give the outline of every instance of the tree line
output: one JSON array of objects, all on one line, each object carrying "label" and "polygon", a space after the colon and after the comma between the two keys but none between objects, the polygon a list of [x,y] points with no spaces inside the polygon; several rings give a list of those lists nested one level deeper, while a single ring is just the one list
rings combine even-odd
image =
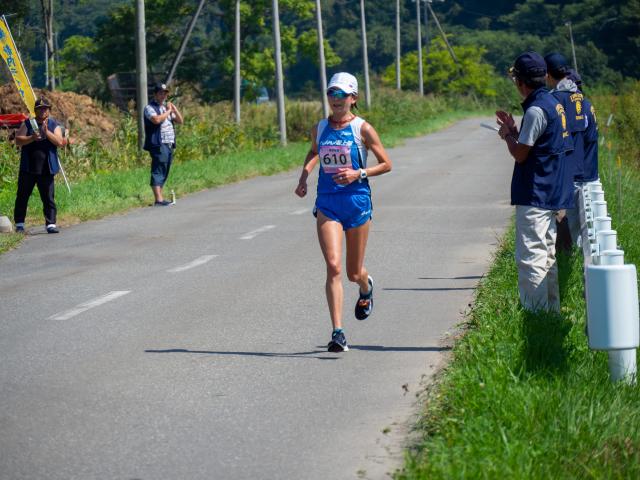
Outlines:
[{"label": "tree line", "polygon": [[[436,17],[428,16],[411,0],[400,0],[401,88],[422,89],[428,93],[472,91],[476,95],[490,95],[496,91],[490,77],[503,74],[519,52],[532,49],[542,52],[559,51],[572,58],[568,24],[572,27],[579,70],[588,84],[615,84],[625,77],[640,78],[640,0],[527,1],[522,2],[469,0],[433,2],[431,6]],[[45,81],[45,50],[54,58],[52,76],[58,79],[56,87],[107,99],[106,76],[118,72],[135,71],[135,8],[133,0],[4,0],[3,5],[19,48],[36,85],[43,86]],[[177,80],[189,82],[195,94],[205,102],[233,98],[234,64],[235,0],[211,0],[205,2],[175,76]],[[279,0],[284,87],[289,97],[316,98],[320,87],[316,0]],[[272,0],[240,1],[241,48],[240,57],[243,96],[248,99],[255,98],[262,87],[275,91]],[[359,0],[321,0],[320,4],[323,21],[326,68],[330,71],[346,70],[364,76],[364,63]],[[145,4],[148,71],[163,76],[168,73],[188,24],[200,2],[196,0],[156,0]],[[396,86],[396,2],[391,0],[365,0],[367,25],[368,61],[374,83]],[[454,61],[434,23],[439,20],[458,62]],[[52,5],[53,14],[49,36],[43,16],[47,3]],[[422,11],[420,39],[422,49],[418,52],[417,11]],[[424,69],[424,82],[418,82],[420,66]],[[461,66],[466,75],[458,75]]]}]

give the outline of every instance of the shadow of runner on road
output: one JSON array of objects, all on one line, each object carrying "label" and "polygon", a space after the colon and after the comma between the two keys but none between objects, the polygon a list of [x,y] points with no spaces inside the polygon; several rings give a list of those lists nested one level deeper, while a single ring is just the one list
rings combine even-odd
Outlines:
[{"label": "shadow of runner on road", "polygon": [[471,275],[473,276],[469,276],[447,277],[418,277],[419,280],[478,280],[483,278],[483,275]]},{"label": "shadow of runner on road", "polygon": [[383,288],[383,290],[388,291],[464,291],[475,290],[477,287],[435,287],[433,288]]},{"label": "shadow of runner on road", "polygon": [[328,354],[327,350],[316,350],[305,352],[293,352],[289,353],[283,352],[257,352],[235,351],[216,351],[194,350],[182,349],[177,348],[173,349],[157,350],[149,349],[145,350],[145,353],[189,353],[194,354],[217,355],[240,356],[272,357],[283,358],[315,359],[324,360],[335,360],[339,357],[323,356],[316,356],[319,354]]},{"label": "shadow of runner on road", "polygon": [[451,347],[447,346],[439,347],[398,347],[378,345],[351,345],[350,343],[349,348],[351,350],[373,351],[392,352],[433,352],[450,351]]},{"label": "shadow of runner on road", "polygon": [[[176,348],[159,350],[148,349],[143,352],[148,353],[185,353],[211,355],[246,356],[288,358],[331,360],[335,360],[340,357],[334,357],[332,353],[325,350],[314,350],[306,352],[257,352],[235,351],[218,351],[192,350]],[[400,347],[377,345],[349,345],[349,350],[355,350],[379,352],[438,352],[451,350],[450,346],[436,347]],[[321,345],[315,348],[320,349],[326,348]]]}]

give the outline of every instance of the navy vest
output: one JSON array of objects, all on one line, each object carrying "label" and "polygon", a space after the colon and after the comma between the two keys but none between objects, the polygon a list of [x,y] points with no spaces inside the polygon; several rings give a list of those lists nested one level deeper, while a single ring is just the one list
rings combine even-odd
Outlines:
[{"label": "navy vest", "polygon": [[574,172],[574,180],[579,181],[583,178],[584,172],[584,133],[586,129],[585,116],[586,109],[584,103],[584,98],[582,92],[558,91],[551,92],[557,100],[564,106],[567,123],[567,128],[571,135],[574,146],[573,151],[567,154],[567,160],[573,166]]},{"label": "navy vest", "polygon": [[[54,175],[58,173],[60,168],[57,152],[57,147],[47,139],[41,141],[39,148],[43,146],[47,153],[49,171]],[[34,142],[33,142],[21,147],[20,171],[29,172],[29,154],[35,147]],[[54,132],[58,124],[54,119],[48,117],[47,126],[50,131]],[[27,136],[31,136],[34,132],[28,119],[25,123],[27,131]]]},{"label": "navy vest", "polygon": [[[144,115],[144,120],[145,140],[144,144],[143,149],[149,151],[153,148],[158,148],[162,145],[161,136],[161,124],[155,124]],[[156,101],[152,101],[149,105],[154,109],[156,115],[161,115],[160,106]],[[175,143],[171,146],[175,149]],[[175,136],[175,130],[174,133]]]},{"label": "navy vest", "polygon": [[586,98],[583,104],[584,111],[588,121],[587,127],[584,133],[584,165],[582,178],[576,180],[584,182],[596,181],[599,177],[598,170],[598,132],[597,119],[594,107]]},{"label": "navy vest", "polygon": [[530,206],[552,210],[556,210],[573,207],[573,170],[566,160],[566,154],[573,149],[571,136],[568,130],[564,108],[546,88],[541,87],[530,94],[522,104],[523,112],[534,106],[542,109],[547,119],[547,125],[546,129],[531,148],[525,162],[521,163],[515,162],[511,186],[511,204],[516,205]]}]

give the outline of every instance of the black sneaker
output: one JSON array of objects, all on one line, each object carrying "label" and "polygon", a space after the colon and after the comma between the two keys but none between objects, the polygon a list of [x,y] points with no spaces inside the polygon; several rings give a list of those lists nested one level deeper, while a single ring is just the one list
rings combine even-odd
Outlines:
[{"label": "black sneaker", "polygon": [[369,292],[365,294],[359,293],[359,297],[355,307],[355,317],[359,320],[365,320],[372,313],[373,305],[373,281],[371,276],[368,276]]},{"label": "black sneaker", "polygon": [[331,340],[328,344],[328,351],[336,353],[347,351],[349,350],[347,343],[346,338],[342,330],[338,332],[333,331]]},{"label": "black sneaker", "polygon": [[56,234],[60,232],[56,226],[57,225],[50,225],[46,227],[46,230],[48,234]]},{"label": "black sneaker", "polygon": [[15,231],[17,233],[25,233],[25,229],[24,226],[16,226]]},{"label": "black sneaker", "polygon": [[172,205],[172,203],[166,200],[161,200],[163,201],[156,201],[154,202],[154,206],[167,206]]}]

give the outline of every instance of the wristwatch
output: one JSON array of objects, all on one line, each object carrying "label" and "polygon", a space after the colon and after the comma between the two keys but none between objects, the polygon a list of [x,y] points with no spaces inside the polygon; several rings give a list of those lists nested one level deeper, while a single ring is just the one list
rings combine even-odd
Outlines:
[{"label": "wristwatch", "polygon": [[363,180],[367,178],[367,173],[365,169],[360,169],[360,171],[359,176],[361,180]]}]

